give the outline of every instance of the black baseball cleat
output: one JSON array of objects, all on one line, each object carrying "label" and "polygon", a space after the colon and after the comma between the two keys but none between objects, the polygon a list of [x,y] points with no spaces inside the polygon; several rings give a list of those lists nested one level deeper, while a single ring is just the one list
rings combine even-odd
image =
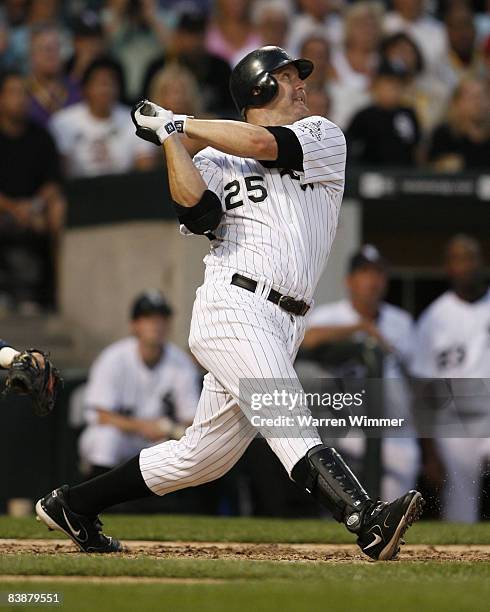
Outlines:
[{"label": "black baseball cleat", "polygon": [[98,517],[92,518],[73,512],[69,507],[66,497],[69,485],[64,485],[38,501],[35,508],[38,520],[46,524],[49,529],[63,532],[75,543],[82,552],[93,553],[107,553],[120,552],[124,549],[119,541],[102,533],[102,523]]},{"label": "black baseball cleat", "polygon": [[400,549],[400,544],[404,543],[402,539],[406,530],[421,516],[425,502],[420,493],[412,489],[403,496],[390,503],[384,502],[378,502],[365,511],[357,542],[362,551],[370,557],[376,560],[390,560],[395,559]]}]

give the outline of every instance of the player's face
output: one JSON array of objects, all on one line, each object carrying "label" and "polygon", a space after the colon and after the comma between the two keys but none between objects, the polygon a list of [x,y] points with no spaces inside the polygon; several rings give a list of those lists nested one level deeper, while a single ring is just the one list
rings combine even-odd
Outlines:
[{"label": "player's face", "polygon": [[153,347],[162,346],[166,341],[168,337],[170,325],[169,317],[165,317],[160,314],[149,314],[151,315],[141,316],[131,324],[132,332],[142,344]]},{"label": "player's face", "polygon": [[458,286],[470,286],[479,282],[482,271],[482,263],[479,251],[471,245],[464,242],[454,242],[448,249],[446,260],[446,267],[447,273],[453,285]]},{"label": "player's face", "polygon": [[356,301],[360,302],[369,306],[377,306],[384,296],[386,292],[387,284],[387,277],[384,271],[374,266],[365,266],[351,273],[347,278],[347,286],[352,299]]},{"label": "player's face", "polygon": [[293,64],[274,72],[274,76],[278,83],[278,93],[268,108],[275,111],[278,116],[282,116],[285,122],[293,122],[310,115],[310,112],[306,104],[305,82],[300,78],[297,69]]}]

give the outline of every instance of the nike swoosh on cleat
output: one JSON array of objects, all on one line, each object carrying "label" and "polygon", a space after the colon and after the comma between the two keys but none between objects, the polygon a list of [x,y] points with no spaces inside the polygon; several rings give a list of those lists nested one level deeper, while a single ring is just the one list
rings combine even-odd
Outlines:
[{"label": "nike swoosh on cleat", "polygon": [[364,547],[363,551],[364,550],[366,550],[378,544],[383,539],[377,534],[373,534],[374,536],[374,540],[368,546]]},{"label": "nike swoosh on cleat", "polygon": [[78,531],[74,529],[69,520],[64,509],[65,508],[62,508],[62,512],[65,520],[72,534],[77,540],[78,541],[83,542],[87,540],[87,535],[83,538],[80,537],[80,533],[82,532],[82,529],[79,529]]},{"label": "nike swoosh on cleat", "polygon": [[388,514],[384,520],[383,525],[385,526],[383,527],[389,528],[389,525],[386,524],[386,521],[389,517],[391,513],[388,513]]}]

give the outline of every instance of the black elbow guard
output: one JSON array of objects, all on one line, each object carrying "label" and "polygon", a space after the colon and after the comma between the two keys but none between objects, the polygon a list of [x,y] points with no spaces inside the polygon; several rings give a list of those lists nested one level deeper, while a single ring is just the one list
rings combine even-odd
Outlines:
[{"label": "black elbow guard", "polygon": [[220,223],[223,213],[220,199],[213,191],[205,190],[199,202],[195,206],[189,207],[185,207],[175,203],[175,207],[179,221],[190,231],[195,234],[204,235],[209,235]]}]

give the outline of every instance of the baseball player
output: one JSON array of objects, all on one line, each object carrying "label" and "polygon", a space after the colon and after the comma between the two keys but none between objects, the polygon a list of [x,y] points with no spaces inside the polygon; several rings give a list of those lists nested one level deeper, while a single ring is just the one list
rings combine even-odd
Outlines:
[{"label": "baseball player", "polygon": [[[111,552],[121,550],[120,542],[102,534],[97,514],[105,508],[122,501],[155,494],[161,495],[218,478],[233,466],[258,432],[249,419],[250,406],[240,393],[240,380],[254,380],[268,390],[269,380],[287,380],[296,389],[301,389],[292,364],[305,331],[305,316],[312,303],[312,296],[334,239],[344,187],[346,148],[342,130],[323,117],[310,115],[306,102],[305,81],[314,67],[309,60],[292,58],[281,48],[269,46],[253,51],[235,66],[230,81],[231,94],[245,121],[201,120],[176,115],[143,100],[132,112],[138,135],[165,147],[170,189],[184,233],[206,235],[211,242],[203,285],[197,290],[188,345],[207,372],[194,422],[180,441],[169,441],[142,451],[139,456],[97,478],[72,488],[65,484],[37,502],[37,516],[51,528],[63,531],[84,551]],[[412,491],[390,504],[372,501],[335,449],[324,446],[313,426],[292,437],[265,432],[266,439],[294,482],[310,493],[356,536],[360,548],[373,559],[390,559],[397,555],[403,532],[420,516],[423,503],[420,493]],[[192,159],[180,142],[179,130],[206,147]]]},{"label": "baseball player", "polygon": [[488,399],[490,372],[490,290],[484,278],[481,248],[477,241],[468,236],[460,235],[453,238],[447,246],[445,256],[446,270],[452,287],[434,301],[422,314],[416,325],[413,347],[412,370],[414,375],[423,378],[437,378],[454,379],[477,378],[487,385],[488,392],[467,400],[457,400],[462,412],[472,419],[464,425],[472,434],[465,438],[446,435],[441,425],[437,425],[435,445],[444,465],[446,476],[442,494],[443,517],[447,520],[462,522],[473,522],[478,521],[482,470],[490,456],[490,438],[488,434]]},{"label": "baseball player", "polygon": [[199,397],[199,380],[197,368],[190,357],[176,345],[166,340],[173,310],[159,291],[149,290],[136,297],[131,309],[131,336],[119,340],[104,349],[92,365],[84,395],[85,415],[88,425],[79,438],[79,450],[83,464],[90,467],[90,476],[97,476],[138,453],[144,448],[157,441],[180,438],[193,419]]}]

